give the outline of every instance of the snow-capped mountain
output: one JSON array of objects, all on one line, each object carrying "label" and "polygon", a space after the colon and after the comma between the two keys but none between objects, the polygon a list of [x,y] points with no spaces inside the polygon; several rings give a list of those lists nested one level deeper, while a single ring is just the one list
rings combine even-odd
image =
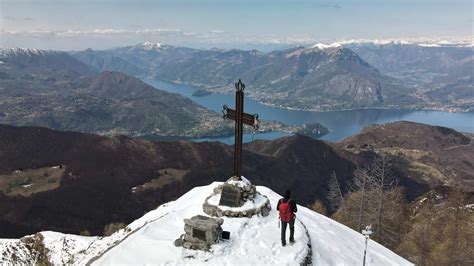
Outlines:
[{"label": "snow-capped mountain", "polygon": [[323,49],[332,48],[336,48],[341,46],[341,44],[337,43],[326,44],[322,43],[318,43],[314,45],[313,44],[312,48],[317,48],[323,50]]},{"label": "snow-capped mountain", "polygon": [[[54,264],[91,264],[95,265],[126,264],[199,264],[208,263],[218,265],[253,264],[284,264],[289,265],[301,262],[310,253],[312,263],[316,265],[357,265],[362,263],[365,241],[364,236],[349,228],[302,206],[298,206],[297,221],[295,225],[295,245],[282,247],[279,240],[278,215],[274,207],[280,196],[266,187],[257,187],[258,192],[268,197],[273,207],[268,217],[256,216],[249,218],[224,218],[223,229],[231,233],[230,239],[213,245],[210,252],[188,250],[181,247],[175,247],[173,243],[183,232],[184,219],[200,214],[205,216],[201,205],[220,183],[215,182],[207,186],[196,187],[175,201],[164,204],[130,224],[125,228],[108,237],[89,237],[63,234],[54,232],[44,232],[18,239],[0,239],[0,264],[11,263],[29,264],[47,262]],[[368,244],[367,265],[411,265],[411,263],[377,243],[370,240]]]},{"label": "snow-capped mountain", "polygon": [[159,49],[163,47],[164,45],[164,44],[157,42],[147,42],[149,41],[145,42],[141,44],[138,45],[141,46],[145,49],[151,50],[154,49]]},{"label": "snow-capped mountain", "polygon": [[35,54],[36,55],[44,55],[50,53],[54,53],[53,51],[37,49],[33,49],[18,47],[10,47],[6,46],[4,47],[0,47],[0,57],[5,57],[15,55]]},{"label": "snow-capped mountain", "polygon": [[0,65],[0,72],[19,72],[14,70],[19,68],[19,71],[28,71],[45,72],[46,69],[51,70],[58,70],[60,71],[67,70],[76,72],[82,75],[92,75],[96,73],[94,69],[77,60],[65,52],[46,50],[15,47],[0,47],[0,61],[2,62]]},{"label": "snow-capped mountain", "polygon": [[469,39],[463,38],[449,40],[447,39],[434,39],[421,38],[417,39],[349,39],[339,40],[334,42],[320,43],[315,45],[334,46],[359,45],[415,45],[431,47],[474,47],[474,43],[470,37]]}]

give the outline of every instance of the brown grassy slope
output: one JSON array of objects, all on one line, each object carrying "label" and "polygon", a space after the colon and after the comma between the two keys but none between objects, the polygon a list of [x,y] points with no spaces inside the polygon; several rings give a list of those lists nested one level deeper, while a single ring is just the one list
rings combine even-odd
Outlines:
[{"label": "brown grassy slope", "polygon": [[[160,204],[175,199],[194,187],[208,184],[214,181],[224,181],[232,175],[232,147],[216,142],[204,143],[182,142],[153,142],[134,139],[122,136],[110,138],[89,134],[55,131],[43,128],[0,126],[0,174],[9,174],[18,169],[34,169],[56,165],[65,165],[65,173],[58,188],[40,193],[35,193],[28,197],[0,195],[0,237],[16,237],[44,230],[53,230],[71,233],[78,233],[87,229],[93,234],[101,234],[105,225],[114,222],[129,223]],[[244,150],[243,173],[257,185],[265,185],[282,194],[288,188],[292,190],[298,203],[306,205],[317,199],[325,199],[328,178],[334,170],[342,184],[347,185],[355,168],[355,161],[326,143],[301,136],[296,136],[287,139],[284,145],[278,141],[269,141],[264,144],[271,150],[278,146],[283,146],[282,152],[274,156]],[[133,188],[150,182],[156,181],[163,177],[163,185],[133,192]],[[165,170],[170,168],[182,170],[183,176],[172,180],[166,176]]]},{"label": "brown grassy slope", "polygon": [[403,174],[410,176],[414,179],[423,180],[429,183],[434,187],[440,184],[459,187],[463,187],[469,191],[474,191],[474,143],[471,136],[460,133],[452,129],[436,126],[432,126],[410,122],[403,121],[401,122],[370,126],[366,128],[359,134],[341,141],[338,145],[340,147],[356,153],[369,150],[372,151],[390,153],[393,157],[395,165]]}]

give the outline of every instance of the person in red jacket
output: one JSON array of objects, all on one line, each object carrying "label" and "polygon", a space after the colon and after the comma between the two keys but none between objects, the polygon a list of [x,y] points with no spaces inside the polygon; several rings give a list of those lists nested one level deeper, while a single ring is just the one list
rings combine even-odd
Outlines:
[{"label": "person in red jacket", "polygon": [[297,211],[297,206],[295,201],[291,199],[291,191],[287,190],[283,198],[278,201],[277,208],[279,212],[279,218],[281,222],[281,238],[282,246],[286,246],[286,230],[288,223],[290,228],[290,239],[289,237],[290,244],[294,243],[294,232],[295,214]]}]

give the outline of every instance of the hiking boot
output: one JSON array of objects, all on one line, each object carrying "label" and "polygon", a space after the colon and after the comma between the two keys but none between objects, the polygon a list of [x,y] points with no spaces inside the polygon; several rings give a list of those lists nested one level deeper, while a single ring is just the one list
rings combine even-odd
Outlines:
[{"label": "hiking boot", "polygon": [[282,246],[285,247],[286,246],[286,242],[282,242]]},{"label": "hiking boot", "polygon": [[293,240],[288,241],[291,243],[289,244],[294,244],[296,242]]}]

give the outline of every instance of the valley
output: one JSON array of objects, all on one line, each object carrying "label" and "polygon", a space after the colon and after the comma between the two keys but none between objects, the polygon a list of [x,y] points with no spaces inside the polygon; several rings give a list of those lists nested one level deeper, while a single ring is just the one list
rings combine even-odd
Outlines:
[{"label": "valley", "polygon": [[[294,110],[283,108],[270,106],[262,104],[255,100],[247,98],[245,101],[245,108],[251,113],[258,113],[261,119],[272,121],[278,121],[286,125],[300,126],[306,124],[320,123],[330,131],[319,138],[325,140],[338,141],[358,133],[365,127],[374,124],[388,123],[399,121],[410,121],[420,123],[449,127],[461,132],[474,133],[474,125],[470,122],[474,120],[474,112],[447,112],[424,110],[392,109],[375,108],[359,109],[343,111],[335,111],[321,112]],[[192,96],[197,87],[187,85],[174,83],[160,80],[144,79],[145,82],[168,92],[180,94],[203,106],[216,112],[221,112],[223,104],[233,104],[235,96],[231,94],[216,93],[204,96]],[[265,139],[269,140],[282,137],[289,136],[288,133],[272,131],[267,133],[260,133],[254,135],[250,132],[244,135],[244,141],[248,142],[259,139]],[[193,141],[220,141],[227,144],[233,144],[234,140],[232,135],[228,137],[205,138],[192,138]],[[252,90],[250,86],[248,90]]]},{"label": "valley", "polygon": [[[99,71],[110,70],[119,70],[142,78],[163,80],[197,86],[201,95],[212,93],[228,93],[233,91],[233,83],[240,77],[253,87],[247,94],[258,102],[272,106],[299,110],[322,111],[349,110],[357,108],[418,109],[457,112],[465,112],[471,110],[474,99],[471,83],[473,63],[472,58],[472,47],[439,46],[435,47],[427,47],[417,44],[401,44],[396,42],[383,44],[365,43],[349,43],[329,45],[318,44],[306,47],[301,46],[283,50],[263,53],[256,50],[216,49],[203,50],[172,46],[159,43],[146,42],[141,44],[102,51],[91,50],[72,52],[73,56]],[[116,60],[121,60],[119,64],[113,64]]]}]

